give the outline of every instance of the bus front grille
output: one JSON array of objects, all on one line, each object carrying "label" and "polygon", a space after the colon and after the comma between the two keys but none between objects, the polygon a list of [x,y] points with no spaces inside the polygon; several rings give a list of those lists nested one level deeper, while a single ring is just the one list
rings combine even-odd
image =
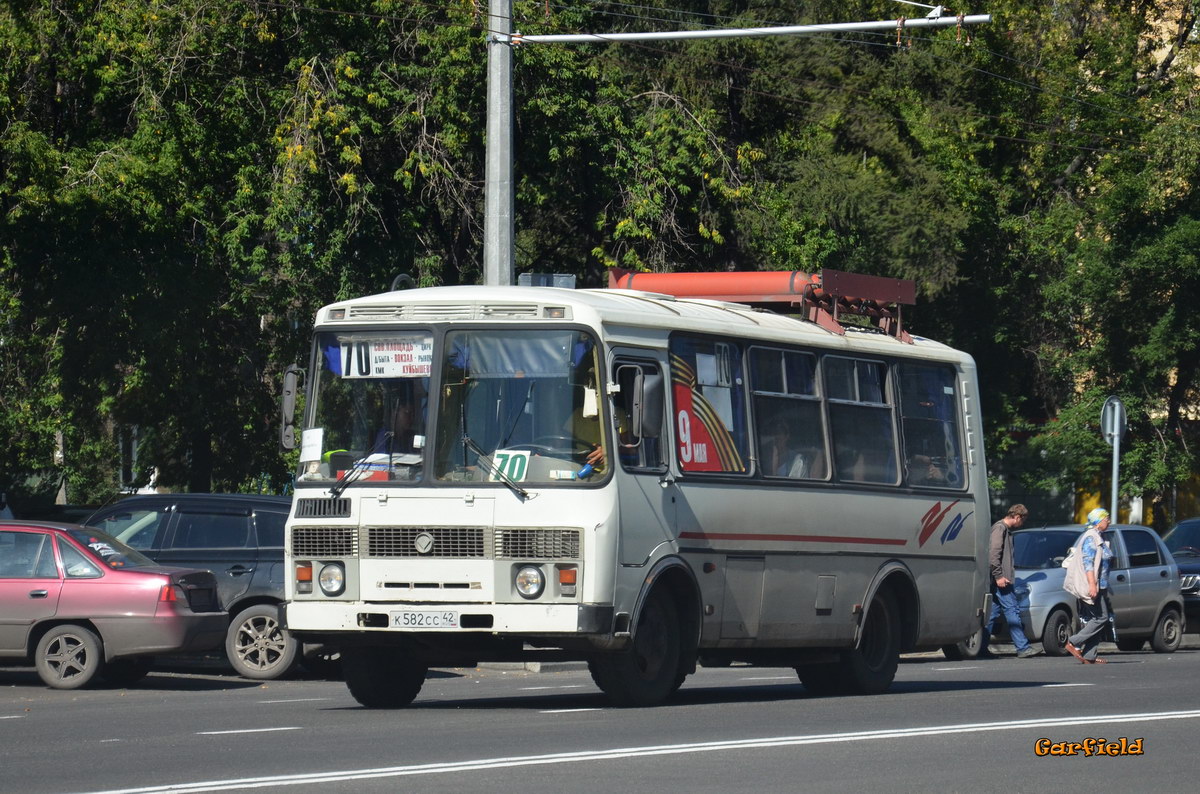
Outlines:
[{"label": "bus front grille", "polygon": [[496,528],[495,533],[496,558],[529,560],[546,559],[578,559],[580,555],[580,533],[577,529],[554,528]]},{"label": "bus front grille", "polygon": [[329,499],[320,499],[302,498],[296,500],[296,518],[324,518],[349,517],[351,513],[351,506],[349,498]]},{"label": "bus front grille", "polygon": [[292,557],[304,558],[354,557],[358,554],[357,530],[352,527],[316,527],[301,526],[292,528]]},{"label": "bus front grille", "polygon": [[368,527],[367,532],[367,557],[376,558],[430,557],[437,558],[488,558],[490,550],[486,546],[487,533],[483,527]]}]

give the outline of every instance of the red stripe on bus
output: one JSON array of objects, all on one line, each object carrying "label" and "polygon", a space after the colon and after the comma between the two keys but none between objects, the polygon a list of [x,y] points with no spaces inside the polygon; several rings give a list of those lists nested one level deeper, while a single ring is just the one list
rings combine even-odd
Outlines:
[{"label": "red stripe on bus", "polygon": [[799,542],[834,543],[847,543],[889,545],[906,545],[907,539],[855,537],[762,534],[742,533],[711,533],[681,532],[680,538],[699,540],[745,540]]}]

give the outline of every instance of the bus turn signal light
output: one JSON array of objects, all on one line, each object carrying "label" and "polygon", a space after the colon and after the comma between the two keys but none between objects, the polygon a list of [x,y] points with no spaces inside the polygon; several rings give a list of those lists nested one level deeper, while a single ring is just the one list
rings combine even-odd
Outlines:
[{"label": "bus turn signal light", "polygon": [[577,568],[571,567],[569,568],[559,568],[558,573],[560,592],[563,596],[573,596],[576,594],[577,572]]},{"label": "bus turn signal light", "polygon": [[297,563],[296,568],[296,593],[311,593],[313,588],[313,569],[311,563]]}]

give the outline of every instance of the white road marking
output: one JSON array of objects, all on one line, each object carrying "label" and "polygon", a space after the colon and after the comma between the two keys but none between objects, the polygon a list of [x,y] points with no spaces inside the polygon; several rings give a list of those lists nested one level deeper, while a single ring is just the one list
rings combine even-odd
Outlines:
[{"label": "white road marking", "polygon": [[299,702],[310,702],[331,700],[331,698],[296,698],[293,699],[263,700],[258,702],[261,704],[273,704]]},{"label": "white road marking", "polygon": [[590,708],[575,708],[569,709],[543,710],[538,713],[544,714],[555,714],[570,713],[594,711],[598,711],[602,709],[592,707]]},{"label": "white road marking", "polygon": [[437,763],[316,773],[205,781],[103,791],[92,794],[153,794],[157,792],[202,792],[317,784],[346,781],[437,774],[459,774],[470,771],[696,753],[869,741],[890,741],[902,738],[1033,729],[1053,727],[1110,725],[1200,718],[1200,710],[1091,715],[996,722],[941,725],[901,729],[775,737],[668,745],[656,745],[538,755],[479,759],[448,763]]},{"label": "white road marking", "polygon": [[16,719],[23,718],[27,715],[0,715],[0,719]]},{"label": "white road marking", "polygon": [[1071,682],[1069,683],[1047,684],[1042,686],[1043,688],[1066,687],[1080,687],[1093,686],[1096,684],[1085,682]]},{"label": "white road marking", "polygon": [[520,691],[535,691],[548,690],[571,689],[576,689],[583,688],[584,685],[578,685],[545,686],[522,687]]},{"label": "white road marking", "polygon": [[952,672],[978,669],[979,665],[957,665],[940,668],[934,668],[933,672]]},{"label": "white road marking", "polygon": [[251,729],[228,730],[220,731],[209,731],[197,732],[197,735],[217,735],[240,734],[286,731],[301,730],[302,728],[298,726],[282,727]]},{"label": "white road marking", "polygon": [[791,676],[773,676],[751,677],[742,677],[737,680],[743,681],[762,681],[783,680],[792,681],[799,683],[797,676],[793,675]]}]

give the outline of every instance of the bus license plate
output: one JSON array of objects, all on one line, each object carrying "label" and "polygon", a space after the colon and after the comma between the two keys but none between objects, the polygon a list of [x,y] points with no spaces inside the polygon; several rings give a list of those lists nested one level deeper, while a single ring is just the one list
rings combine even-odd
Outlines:
[{"label": "bus license plate", "polygon": [[458,629],[458,613],[450,611],[428,610],[408,610],[391,613],[393,628],[415,629],[419,630],[442,629]]}]

